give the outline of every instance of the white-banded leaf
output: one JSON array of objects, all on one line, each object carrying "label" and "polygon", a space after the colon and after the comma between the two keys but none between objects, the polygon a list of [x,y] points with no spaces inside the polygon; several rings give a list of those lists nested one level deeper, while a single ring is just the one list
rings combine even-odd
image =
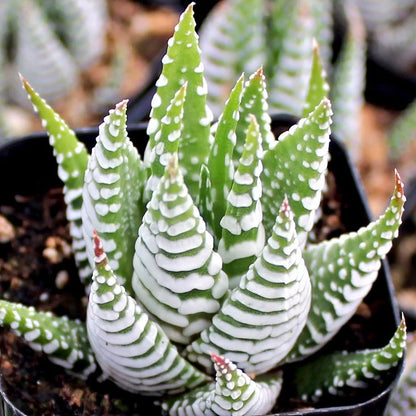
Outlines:
[{"label": "white-banded leaf", "polygon": [[262,67],[253,73],[245,83],[243,94],[240,107],[240,115],[236,129],[236,137],[237,141],[234,149],[233,158],[234,162],[237,163],[242,154],[244,145],[246,138],[248,129],[251,122],[251,116],[254,115],[259,126],[259,130],[262,137],[262,145],[265,151],[276,141],[271,131],[271,119],[268,113],[266,83]]},{"label": "white-banded leaf", "polygon": [[210,368],[209,352],[214,352],[225,356],[247,372],[258,374],[264,373],[275,367],[291,350],[307,319],[311,300],[311,284],[296,234],[296,226],[287,200],[284,200],[271,235],[260,257],[255,261],[241,281],[239,287],[233,290],[218,314],[214,316],[211,327],[201,333],[200,338],[192,343],[185,351],[187,358],[192,361],[204,366],[208,372]]},{"label": "white-banded leaf", "polygon": [[364,100],[364,93],[366,73],[366,48],[365,29],[358,11],[352,3],[347,3],[345,7],[348,24],[347,31],[342,47],[333,70],[333,76],[331,95],[331,100],[334,113],[332,131],[338,138],[346,143],[353,160],[358,160],[360,155],[361,137],[361,118],[362,107]]},{"label": "white-banded leaf", "polygon": [[139,232],[134,259],[133,289],[138,300],[155,320],[159,323],[172,341],[187,344],[210,324],[212,316],[219,310],[228,288],[228,278],[221,269],[222,265],[221,257],[213,249],[213,237],[207,232],[205,223],[193,201],[184,182],[183,177],[177,165],[177,159],[172,158],[159,185],[147,207]]},{"label": "white-banded leaf", "polygon": [[94,251],[92,243],[93,230],[97,231],[102,240],[111,266],[121,283],[130,291],[133,268],[132,262],[134,253],[134,245],[144,209],[142,200],[145,180],[147,175],[142,162],[138,153],[128,137],[126,127],[126,113],[127,99],[116,105],[115,109],[110,110],[109,114],[100,126],[96,144],[93,149],[85,176],[83,191],[82,220],[84,238],[87,244],[87,251],[90,264],[94,266]]},{"label": "white-banded leaf", "polygon": [[208,16],[200,30],[202,55],[209,91],[208,102],[215,116],[219,117],[225,102],[235,81],[242,72],[252,73],[265,62],[265,46],[266,36],[264,20],[265,10],[265,2],[261,0],[230,0],[218,4]]},{"label": "white-banded leaf", "polygon": [[282,372],[278,372],[272,375],[265,377],[258,377],[254,382],[251,378],[228,359],[211,353],[216,372],[216,382],[196,389],[177,398],[173,398],[163,403],[163,407],[169,416],[214,416],[218,415],[225,416],[244,416],[261,415],[269,413],[275,404],[281,390],[282,384]]},{"label": "white-banded leaf", "polygon": [[262,176],[263,192],[262,202],[263,210],[263,222],[266,230],[271,230],[280,208],[280,204],[286,194],[289,198],[297,226],[298,238],[303,248],[306,243],[307,236],[313,225],[316,212],[320,204],[322,191],[324,187],[329,155],[329,137],[332,111],[330,102],[325,98],[307,117],[302,119],[287,132],[281,134],[277,142],[266,152],[263,160],[264,168]]},{"label": "white-banded leaf", "polygon": [[387,345],[379,349],[370,349],[354,352],[340,352],[322,356],[311,361],[296,368],[292,382],[295,387],[296,396],[306,400],[316,401],[322,396],[328,396],[345,395],[346,389],[365,389],[374,384],[381,381],[386,374],[395,367],[404,356],[406,345],[406,326],[403,319],[397,330]]},{"label": "white-banded leaf", "polygon": [[187,83],[187,91],[184,106],[184,123],[179,146],[179,158],[181,167],[192,196],[196,198],[198,194],[199,177],[201,165],[207,161],[211,143],[210,126],[212,119],[212,114],[206,104],[207,92],[207,86],[205,81],[198,43],[198,36],[195,31],[195,22],[193,16],[193,4],[192,2],[182,14],[173,36],[169,41],[167,52],[162,60],[163,70],[156,84],[157,90],[152,100],[152,108],[147,131],[150,138],[145,156],[145,164],[150,164],[148,159],[152,150],[157,144],[156,135],[162,125],[162,120],[171,101],[175,94],[183,84]]},{"label": "white-banded leaf", "polygon": [[154,136],[155,145],[150,151],[150,155],[149,159],[151,171],[151,175],[147,181],[145,189],[146,199],[150,199],[151,194],[157,189],[160,179],[164,175],[166,167],[174,154],[177,154],[183,126],[183,110],[186,93],[186,83],[176,92],[166,111],[166,115],[161,120],[161,126]]},{"label": "white-banded leaf", "polygon": [[64,5],[58,2],[43,0],[38,0],[48,18],[49,23],[52,27],[65,46],[70,52],[81,69],[85,69],[92,65],[101,55],[104,50],[106,37],[107,13],[107,6],[105,1],[101,0],[67,0]]},{"label": "white-banded leaf", "polygon": [[311,0],[310,4],[311,10],[311,14],[313,21],[313,34],[319,46],[323,69],[329,71],[331,67],[334,35],[334,0]]},{"label": "white-banded leaf", "polygon": [[225,104],[224,109],[218,121],[215,133],[213,145],[211,149],[207,164],[211,186],[211,193],[210,198],[212,206],[211,214],[212,220],[208,223],[210,224],[217,242],[221,239],[222,230],[220,222],[226,211],[227,200],[227,196],[230,192],[234,175],[234,165],[232,161],[234,148],[236,143],[236,135],[235,131],[239,117],[239,110],[244,84],[244,77],[241,76],[230,94],[229,98]]},{"label": "white-banded leaf", "polygon": [[232,187],[227,197],[227,204],[225,213],[220,222],[222,233],[217,252],[221,255],[223,262],[223,269],[228,275],[231,289],[238,286],[240,279],[247,271],[249,267],[261,252],[265,243],[265,233],[262,221],[262,209],[261,202],[262,188],[260,178],[262,170],[262,160],[263,154],[262,139],[255,116],[251,116],[251,122],[248,128],[244,149],[239,161],[238,167],[234,175]]},{"label": "white-banded leaf", "polygon": [[63,367],[78,377],[85,378],[96,370],[96,364],[93,352],[88,339],[85,324],[77,320],[69,320],[66,316],[60,317],[54,315],[50,312],[38,312],[34,308],[0,299],[0,324],[11,329],[15,333],[23,338],[33,350],[40,351],[46,354],[51,361],[56,364]]},{"label": "white-banded leaf", "polygon": [[271,112],[281,112],[293,114],[297,116],[301,115],[304,102],[306,97],[311,70],[312,60],[313,23],[309,4],[309,0],[298,0],[297,9],[293,14],[292,19],[287,28],[282,44],[282,49],[279,56],[279,60],[276,64],[274,76],[269,81],[269,103]]},{"label": "white-banded leaf", "polygon": [[70,224],[70,231],[75,260],[77,265],[80,278],[87,285],[90,279],[92,270],[87,257],[85,241],[82,232],[82,218],[81,214],[82,198],[82,190],[84,182],[84,177],[88,162],[89,156],[84,144],[78,140],[75,134],[62,119],[37,93],[25,79],[21,77],[22,82],[36,111],[41,119],[42,123],[48,134],[50,144],[53,148],[54,153],[58,166],[58,175],[64,184],[63,192],[66,205],[66,216]]},{"label": "white-banded leaf", "polygon": [[15,27],[15,45],[14,58],[10,65],[11,69],[8,84],[10,90],[9,94],[13,101],[24,107],[28,104],[26,95],[22,90],[17,74],[19,71],[29,81],[43,98],[51,102],[63,97],[75,86],[78,80],[78,68],[73,58],[63,45],[49,24],[38,2],[31,0],[17,1]]},{"label": "white-banded leaf", "polygon": [[310,245],[304,253],[304,257],[311,277],[312,285],[312,304],[307,323],[294,348],[288,356],[287,361],[297,360],[316,351],[329,341],[351,317],[372,286],[378,275],[382,260],[391,248],[393,239],[397,236],[405,199],[402,182],[396,171],[396,180],[394,192],[389,206],[380,218],[355,232],[345,234],[338,238],[327,240],[315,245]]},{"label": "white-banded leaf", "polygon": [[180,356],[176,348],[170,341],[160,327],[149,318],[132,297],[127,294],[124,287],[120,285],[108,262],[99,239],[96,234],[94,238],[95,258],[95,264],[87,314],[87,327],[89,339],[97,360],[103,372],[104,377],[107,377],[120,387],[131,392],[158,396],[168,393],[172,394],[195,387],[208,381],[208,377],[195,368]]}]

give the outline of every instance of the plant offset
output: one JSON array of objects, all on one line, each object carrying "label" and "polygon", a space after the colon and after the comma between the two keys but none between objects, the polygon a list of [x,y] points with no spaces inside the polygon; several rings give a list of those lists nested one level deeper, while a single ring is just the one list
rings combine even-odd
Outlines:
[{"label": "plant offset", "polygon": [[89,297],[86,324],[6,301],[0,301],[0,321],[23,337],[32,347],[49,355],[51,360],[82,377],[100,374],[127,391],[156,397],[168,415],[266,415],[275,405],[284,380],[284,363],[298,362],[294,375],[298,396],[308,401],[339,393],[344,386],[364,388],[397,365],[405,348],[405,329],[403,321],[388,344],[380,349],[320,356],[303,367],[302,360],[319,350],[349,320],[377,277],[379,268],[398,231],[405,197],[398,173],[391,202],[384,215],[361,230],[314,244],[308,238],[315,222],[325,182],[332,111],[330,101],[323,96],[321,71],[313,70],[306,104],[314,110],[275,141],[267,112],[265,77],[261,68],[246,80],[240,76],[217,123],[212,126],[212,115],[206,104],[207,93],[191,4],[182,15],[163,61],[164,65],[152,103],[148,145],[143,160],[129,140],[126,125],[126,100],[118,104],[100,125],[98,140],[90,156],[68,127],[23,79],[24,85],[48,132],[63,182],[75,258]]}]

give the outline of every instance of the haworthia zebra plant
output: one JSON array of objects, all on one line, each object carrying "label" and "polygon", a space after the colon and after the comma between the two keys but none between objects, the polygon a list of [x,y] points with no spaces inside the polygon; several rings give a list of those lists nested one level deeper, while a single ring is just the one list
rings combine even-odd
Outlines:
[{"label": "haworthia zebra plant", "polygon": [[22,91],[17,72],[21,71],[45,99],[53,101],[63,97],[76,85],[81,70],[85,70],[100,57],[104,50],[107,19],[106,1],[102,0],[69,0],[65,2],[59,2],[44,0],[2,0],[0,7],[0,91],[4,102],[12,101],[22,106],[27,106],[27,100],[25,95]]},{"label": "haworthia zebra plant", "polygon": [[333,17],[333,0],[223,0],[210,13],[201,28],[201,46],[209,90],[208,101],[216,117],[220,115],[223,103],[236,77],[243,71],[251,74],[259,65],[263,65],[268,82],[270,113],[283,112],[299,116],[308,114],[308,109],[303,108],[307,94],[313,57],[311,44],[316,40],[319,45],[323,68],[329,75],[329,83],[325,82],[326,94],[331,96],[334,110],[334,120],[333,131],[339,138],[347,143],[352,152],[356,153],[359,148],[358,140],[360,136],[359,115],[363,101],[363,94],[365,78],[365,35],[358,11],[350,4],[346,5],[342,1],[342,8],[348,22],[344,41],[335,65],[332,65]]},{"label": "haworthia zebra plant", "polygon": [[[103,379],[108,378],[125,390],[146,395],[161,396],[163,410],[170,415],[263,415],[274,407],[285,377],[281,365],[308,357],[328,342],[351,317],[377,277],[382,258],[386,255],[398,230],[404,201],[403,186],[397,173],[392,202],[380,218],[359,231],[317,243],[308,242],[325,184],[332,111],[330,101],[324,97],[321,71],[313,71],[307,103],[312,110],[277,141],[270,130],[264,73],[260,68],[246,80],[240,76],[217,123],[210,129],[211,115],[191,4],[184,12],[169,43],[148,127],[149,140],[143,160],[130,141],[126,127],[126,100],[118,104],[103,121],[91,156],[64,122],[23,79],[23,83],[50,136],[59,167],[58,172],[63,181],[76,259],[89,296],[87,324],[59,318],[4,300],[0,301],[0,322],[24,337],[31,346],[50,355],[52,360],[85,378],[99,368]],[[323,356],[309,362],[308,366],[326,369],[313,379],[303,377],[299,362],[298,395],[312,400],[321,394],[337,394],[341,385],[363,388],[397,365],[404,352],[405,330],[403,322],[387,345],[379,349]]]}]

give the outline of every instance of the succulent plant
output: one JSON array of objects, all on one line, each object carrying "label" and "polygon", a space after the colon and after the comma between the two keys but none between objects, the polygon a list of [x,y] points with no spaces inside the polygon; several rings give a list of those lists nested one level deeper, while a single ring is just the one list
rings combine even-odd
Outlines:
[{"label": "succulent plant", "polygon": [[[362,105],[365,79],[365,54],[366,50],[365,33],[359,12],[353,4],[343,4],[336,9],[347,19],[345,38],[336,62],[332,65],[333,19],[334,0],[298,0],[294,1],[280,0],[224,0],[217,5],[207,17],[200,30],[204,66],[209,89],[208,103],[213,110],[215,116],[219,116],[222,106],[235,79],[241,72],[252,73],[258,66],[263,65],[268,84],[270,113],[286,112],[298,116],[309,114],[303,108],[307,94],[313,57],[311,44],[315,41],[319,46],[323,69],[329,74],[326,95],[330,96],[334,111],[334,124],[332,129],[338,138],[346,142],[354,157],[358,158],[359,140],[360,135],[359,114]],[[244,33],[240,30],[244,26]]]},{"label": "succulent plant", "polygon": [[[63,5],[59,2],[53,2],[42,0],[3,0],[0,5],[0,89],[1,101],[4,105],[11,102],[27,108],[27,99],[21,88],[19,79],[17,75],[18,71],[22,72],[47,101],[54,101],[64,97],[77,85],[80,73],[95,63],[104,51],[107,19],[106,1],[102,0],[70,0]],[[3,124],[3,133],[5,137],[10,137],[7,130],[6,120]]]},{"label": "succulent plant", "polygon": [[[391,204],[380,218],[364,228],[327,241],[312,242],[308,239],[316,218],[324,186],[329,154],[331,103],[324,95],[322,71],[313,72],[307,97],[311,111],[275,141],[270,124],[264,73],[259,68],[247,80],[240,76],[217,123],[211,126],[212,116],[206,103],[207,91],[193,16],[193,4],[184,11],[167,48],[148,126],[149,140],[143,160],[129,140],[126,125],[126,100],[118,104],[103,121],[91,156],[64,122],[24,79],[23,83],[50,136],[64,188],[76,262],[89,295],[86,323],[72,321],[4,300],[0,300],[0,321],[22,336],[34,348],[50,355],[52,360],[85,378],[99,368],[103,379],[108,378],[123,389],[144,395],[163,396],[163,410],[171,415],[264,415],[272,409],[283,384],[282,364],[304,360],[325,345],[351,317],[377,277],[381,263],[398,231],[404,202],[403,185],[397,173]],[[312,399],[324,394],[336,394],[343,385],[363,388],[397,365],[403,354],[406,335],[403,321],[389,343],[381,349],[322,356],[307,363],[314,368],[326,367],[315,379],[306,378],[299,363],[298,396]]]}]

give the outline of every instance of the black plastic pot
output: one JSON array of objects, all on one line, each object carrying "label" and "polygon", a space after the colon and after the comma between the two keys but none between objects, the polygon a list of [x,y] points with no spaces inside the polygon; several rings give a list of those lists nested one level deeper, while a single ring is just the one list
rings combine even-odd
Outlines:
[{"label": "black plastic pot", "polygon": [[[0,147],[0,177],[3,178],[0,193],[0,204],[10,203],[18,195],[31,195],[61,185],[56,173],[56,164],[46,134],[40,133],[16,140]],[[331,157],[330,170],[335,176],[338,190],[343,192],[342,203],[342,222],[348,231],[356,230],[370,221],[369,211],[364,193],[356,172],[349,159],[343,146],[333,139],[330,148]],[[399,313],[393,297],[388,267],[385,261],[374,285],[365,300],[368,305],[376,305],[371,321],[364,325],[365,330],[372,330],[371,344],[364,346],[370,348],[379,347],[387,343],[399,324]],[[402,367],[402,363],[392,373],[384,386],[364,393],[348,401],[331,403],[329,407],[323,407],[312,410],[293,411],[277,413],[281,416],[293,416],[297,415],[308,416],[324,415],[341,416],[375,416],[383,414],[392,389],[400,374]],[[142,154],[146,143],[145,125],[129,126],[129,136]],[[0,408],[0,415],[26,416],[12,404],[1,388],[1,374],[0,377],[0,394],[3,399]],[[325,347],[325,351],[344,348],[349,333],[345,326],[338,335]],[[94,145],[98,129],[77,130],[77,135],[90,149]],[[274,126],[281,131],[285,130],[294,122],[285,116],[275,118]],[[153,410],[147,414],[156,414]]]}]

